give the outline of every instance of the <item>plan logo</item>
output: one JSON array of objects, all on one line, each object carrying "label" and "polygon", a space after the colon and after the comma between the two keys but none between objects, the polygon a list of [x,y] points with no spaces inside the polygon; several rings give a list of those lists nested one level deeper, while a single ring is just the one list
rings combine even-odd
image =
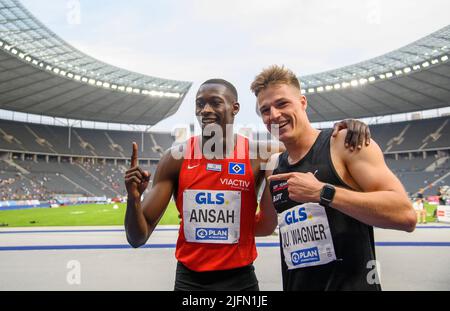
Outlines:
[{"label": "plan logo", "polygon": [[228,240],[228,228],[197,228],[196,231],[196,240]]},{"label": "plan logo", "polygon": [[307,263],[315,262],[320,261],[320,257],[318,247],[313,247],[315,248],[310,248],[296,251],[291,253],[291,260],[293,265],[295,266]]}]

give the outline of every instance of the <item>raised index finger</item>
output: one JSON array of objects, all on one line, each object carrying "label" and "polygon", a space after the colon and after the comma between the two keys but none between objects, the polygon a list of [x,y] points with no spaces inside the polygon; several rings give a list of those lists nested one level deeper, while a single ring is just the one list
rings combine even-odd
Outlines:
[{"label": "raised index finger", "polygon": [[131,168],[132,168],[137,166],[138,157],[137,159],[138,150],[138,146],[136,142],[133,142],[132,152],[131,161]]}]

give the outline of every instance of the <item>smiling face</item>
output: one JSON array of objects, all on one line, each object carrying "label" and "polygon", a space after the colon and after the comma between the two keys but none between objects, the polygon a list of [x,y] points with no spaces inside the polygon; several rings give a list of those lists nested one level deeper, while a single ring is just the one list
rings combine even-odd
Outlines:
[{"label": "smiling face", "polygon": [[[305,97],[301,93],[299,89],[293,86],[286,84],[272,84],[258,92],[257,101],[258,109],[262,118],[262,119],[268,130],[282,142],[286,144],[294,140],[301,135],[303,127],[308,123],[306,112],[307,102]],[[278,135],[274,130],[274,129],[278,129]]]},{"label": "smiling face", "polygon": [[234,124],[234,116],[239,112],[239,104],[233,94],[225,85],[213,83],[208,83],[202,85],[199,89],[196,96],[196,115],[203,132],[208,125],[217,125],[221,127],[224,135],[226,134],[226,124]]}]

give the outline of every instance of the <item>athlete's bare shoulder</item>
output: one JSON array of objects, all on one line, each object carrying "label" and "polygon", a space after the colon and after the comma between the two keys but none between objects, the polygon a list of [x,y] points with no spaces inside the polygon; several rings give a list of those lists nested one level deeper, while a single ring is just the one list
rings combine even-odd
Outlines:
[{"label": "athlete's bare shoulder", "polygon": [[173,160],[184,160],[188,146],[188,141],[185,141],[179,144],[175,145],[174,145],[166,150],[163,155],[162,157],[167,157],[172,159]]},{"label": "athlete's bare shoulder", "polygon": [[187,146],[187,142],[186,142],[179,145],[173,146],[165,151],[161,157],[157,169],[157,173],[163,176],[173,177],[177,177],[181,169],[181,167],[185,157],[185,153]]},{"label": "athlete's bare shoulder", "polygon": [[347,129],[342,129],[344,130],[339,131],[336,136],[331,136],[330,140],[331,146],[336,148],[336,150],[343,151],[345,151],[345,138],[347,134]]},{"label": "athlete's bare shoulder", "polygon": [[345,145],[346,143],[347,129],[342,129],[344,130],[339,131],[336,137],[331,137],[331,148],[332,154],[335,158],[337,156],[344,161],[354,161],[363,158],[368,155],[375,155],[381,152],[380,148],[376,142],[372,139],[370,139],[370,143],[368,146],[364,146],[360,149],[356,149],[352,151]]}]

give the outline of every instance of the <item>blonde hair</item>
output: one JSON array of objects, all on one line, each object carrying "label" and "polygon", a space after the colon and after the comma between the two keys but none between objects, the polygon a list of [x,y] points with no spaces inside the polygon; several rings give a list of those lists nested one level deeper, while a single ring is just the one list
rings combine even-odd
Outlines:
[{"label": "blonde hair", "polygon": [[283,66],[273,65],[263,70],[260,74],[258,74],[251,85],[251,91],[257,96],[263,90],[272,85],[280,84],[284,84],[294,86],[300,90],[300,83],[295,74],[290,70]]}]

